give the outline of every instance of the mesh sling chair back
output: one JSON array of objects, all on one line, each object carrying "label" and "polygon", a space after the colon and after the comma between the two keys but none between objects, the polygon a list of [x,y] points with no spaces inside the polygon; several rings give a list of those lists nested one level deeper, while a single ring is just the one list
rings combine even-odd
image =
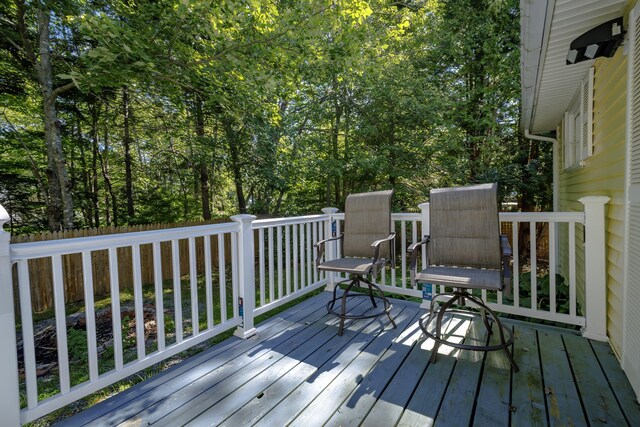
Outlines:
[{"label": "mesh sling chair back", "polygon": [[[497,183],[453,188],[434,189],[430,193],[429,208],[430,234],[409,247],[411,283],[442,285],[453,288],[452,292],[434,293],[428,317],[420,320],[420,327],[427,336],[436,340],[430,360],[435,363],[439,345],[444,344],[461,349],[480,351],[504,350],[515,372],[519,370],[509,349],[513,342],[513,335],[510,329],[504,327],[498,317],[481,298],[472,294],[473,289],[505,292],[510,295],[511,275],[510,263],[512,252],[506,236],[501,235],[498,216]],[[448,341],[443,332],[443,320],[447,311],[456,312],[455,303],[477,307],[487,330],[491,335],[493,322],[497,325],[499,343],[492,345],[474,345]],[[418,249],[424,245],[427,262],[424,269],[417,271]]]},{"label": "mesh sling chair back", "polygon": [[[367,277],[375,277],[380,269],[384,270],[385,265],[392,264],[395,257],[395,234],[392,230],[391,215],[391,206],[392,190],[353,194],[347,197],[345,203],[345,211],[344,232],[339,236],[326,239],[316,243],[317,251],[316,266],[319,271],[346,273],[351,277],[339,283],[348,283],[342,296],[337,296],[337,283],[333,290],[333,296],[327,304],[327,311],[341,318],[338,335],[342,335],[345,319],[357,319],[370,318],[386,314],[395,329],[396,325],[390,313],[391,305],[379,287]],[[370,313],[359,314],[349,313],[347,309],[347,299],[359,296],[368,296],[374,308],[378,308],[377,300],[384,304],[381,308]],[[342,241],[342,257],[331,260],[323,260],[325,245],[333,240]],[[368,286],[368,294],[350,292],[354,286],[362,287],[363,283]],[[340,300],[339,311],[333,307]]]}]

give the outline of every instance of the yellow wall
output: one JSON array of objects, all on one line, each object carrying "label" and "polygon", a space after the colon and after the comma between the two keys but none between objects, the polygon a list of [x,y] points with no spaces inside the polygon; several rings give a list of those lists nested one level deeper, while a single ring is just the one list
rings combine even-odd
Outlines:
[{"label": "yellow wall", "polygon": [[[627,58],[621,47],[611,59],[598,59],[595,64],[593,106],[593,155],[585,160],[584,166],[565,171],[561,170],[559,186],[559,211],[582,211],[584,206],[577,200],[583,196],[594,195],[610,196],[611,200],[606,206],[607,304],[607,328],[613,349],[620,358],[622,345],[623,279],[623,268],[625,179],[626,95]],[[584,259],[578,259],[578,283],[584,283]],[[584,304],[584,289],[579,289],[579,303]],[[581,228],[576,234],[577,242],[582,240]],[[561,260],[562,264],[566,266],[566,260]],[[561,236],[567,233],[561,231]]]}]

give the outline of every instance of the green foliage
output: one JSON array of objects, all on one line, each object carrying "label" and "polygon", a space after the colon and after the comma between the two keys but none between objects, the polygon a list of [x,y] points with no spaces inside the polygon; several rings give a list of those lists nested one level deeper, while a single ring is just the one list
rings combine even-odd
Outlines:
[{"label": "green foliage", "polygon": [[87,335],[85,330],[73,328],[67,329],[67,342],[70,360],[74,362],[79,362],[83,364],[86,364],[88,360],[88,356]]},{"label": "green foliage", "polygon": [[[536,277],[536,300],[535,305],[538,310],[548,311],[550,308],[551,295],[550,290],[550,276],[547,274]],[[558,313],[569,314],[569,287],[562,275],[556,274],[555,282],[556,296],[556,310]],[[526,272],[519,275],[519,286],[520,306],[527,307],[532,307],[531,278],[531,272]],[[509,297],[505,300],[512,302],[514,297]]]},{"label": "green foliage", "polygon": [[[503,197],[520,201],[522,208],[544,210],[550,206],[551,146],[530,145],[519,136],[519,54],[518,1],[433,0],[410,2],[403,7],[381,0],[305,1],[271,0],[120,2],[99,3],[70,0],[59,4],[24,2],[24,16],[30,41],[37,42],[36,14],[41,6],[50,14],[54,88],[73,83],[74,89],[58,95],[57,111],[77,226],[91,226],[195,220],[204,216],[225,217],[244,210],[261,215],[292,215],[318,212],[324,205],[341,207],[348,192],[395,188],[395,210],[415,210],[433,187],[497,180]],[[46,228],[51,204],[47,188],[47,153],[44,143],[41,96],[32,68],[24,66],[27,59],[13,45],[20,45],[17,4],[2,5],[4,41],[0,45],[0,109],[0,201],[10,212],[14,234]]]}]

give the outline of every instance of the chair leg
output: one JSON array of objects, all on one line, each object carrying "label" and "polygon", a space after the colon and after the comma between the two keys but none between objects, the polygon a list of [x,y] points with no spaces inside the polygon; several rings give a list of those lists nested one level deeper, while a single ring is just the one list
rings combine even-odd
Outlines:
[{"label": "chair leg", "polygon": [[[491,315],[498,327],[500,342],[503,345],[507,344],[504,336],[504,332],[502,324],[493,311],[487,308],[487,309]],[[518,372],[519,368],[515,361],[511,352],[507,346],[505,346],[504,351],[514,371],[514,372]]]},{"label": "chair leg", "polygon": [[345,290],[342,296],[340,316],[340,323],[339,327],[338,336],[342,336],[343,334],[346,311],[347,300],[348,294],[352,287],[360,281],[357,279],[353,279],[350,283]]},{"label": "chair leg", "polygon": [[375,299],[373,293],[374,289],[378,291],[383,302],[384,307],[384,311],[389,319],[394,329],[398,327],[390,314],[391,304],[380,288],[376,285],[368,281],[363,279],[367,284],[369,288],[370,293],[369,294],[374,307],[377,308],[377,304],[375,303]]},{"label": "chair leg", "polygon": [[[504,328],[501,322],[498,317],[491,309],[486,306],[482,300],[475,298],[470,298],[480,307],[483,314],[483,319],[485,322],[485,326],[488,321],[486,319],[488,313],[492,321],[497,325],[497,327],[501,346],[505,347],[503,349],[514,371],[514,372],[518,372],[519,368],[515,361],[511,352],[506,344],[507,342],[505,338],[504,332]],[[489,334],[493,333],[492,332],[491,328],[487,327]]]},{"label": "chair leg", "polygon": [[373,292],[373,287],[371,283],[367,283],[368,287],[370,300],[374,308],[377,308],[377,304],[376,304]]},{"label": "chair leg", "polygon": [[483,322],[487,330],[489,335],[492,335],[492,325],[487,317],[487,312],[485,308],[483,307],[482,306],[481,311]]},{"label": "chair leg", "polygon": [[441,343],[437,341],[442,339],[442,321],[447,309],[453,305],[457,300],[461,299],[461,297],[456,295],[445,302],[439,309],[437,313],[435,329],[435,336],[438,338],[435,341],[431,356],[430,361],[435,364],[437,360],[438,350]]},{"label": "chair leg", "polygon": [[338,284],[335,284],[333,290],[333,294],[332,298],[330,302],[327,306],[327,310],[329,314],[333,309],[335,304],[336,299],[336,293],[338,288]]},{"label": "chair leg", "polygon": [[[360,319],[371,318],[386,314],[394,328],[398,328],[390,312],[392,306],[390,302],[379,287],[361,276],[355,276],[349,283],[340,297],[336,297],[337,285],[333,290],[333,298],[327,302],[326,308],[329,314],[333,314],[339,317],[340,321],[338,335],[343,335],[345,319]],[[378,308],[376,312],[368,314],[347,314],[347,298],[356,296],[369,297],[374,308]],[[351,289],[355,286],[362,287],[362,281],[368,285],[368,295],[363,293],[354,294],[350,294]],[[382,299],[384,306],[383,310],[379,309],[376,301],[377,298]],[[333,310],[337,299],[341,299],[339,309]],[[374,295],[376,290],[379,294],[379,296]],[[346,281],[340,283],[345,283]]]}]

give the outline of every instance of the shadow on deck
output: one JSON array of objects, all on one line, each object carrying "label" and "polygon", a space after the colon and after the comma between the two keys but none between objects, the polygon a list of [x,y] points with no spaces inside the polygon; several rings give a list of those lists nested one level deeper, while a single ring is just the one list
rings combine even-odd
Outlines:
[{"label": "shadow on deck", "polygon": [[[417,319],[426,313],[414,303],[394,299],[392,311],[399,328],[392,329],[386,317],[347,322],[343,337],[336,336],[339,322],[324,309],[328,296],[324,292],[260,324],[257,335],[245,341],[233,337],[182,363],[65,421],[62,425],[223,425],[234,426],[327,425],[332,426],[363,425],[378,426],[409,425],[424,426],[437,422],[444,426],[463,425],[495,426],[522,425],[636,425],[640,417],[640,407],[628,382],[607,344],[586,340],[573,331],[521,322],[505,321],[514,331],[516,338],[514,354],[521,372],[513,374],[503,352],[481,353],[442,347],[436,364],[428,363],[433,341],[422,338]],[[461,341],[492,339],[464,316],[449,320],[447,331]]]}]

